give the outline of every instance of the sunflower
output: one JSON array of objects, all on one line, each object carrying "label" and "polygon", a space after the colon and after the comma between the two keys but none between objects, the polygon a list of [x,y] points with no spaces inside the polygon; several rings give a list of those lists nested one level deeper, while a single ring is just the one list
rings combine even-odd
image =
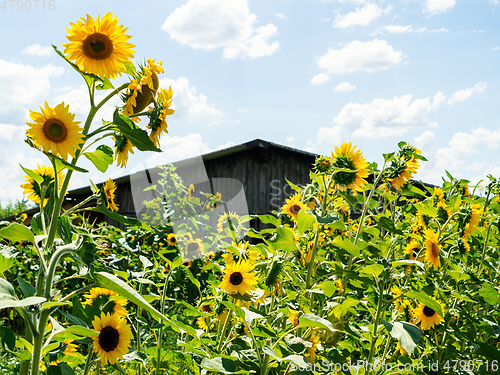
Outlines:
[{"label": "sunflower", "polygon": [[282,213],[287,215],[292,218],[296,220],[298,219],[298,214],[302,208],[303,209],[306,205],[301,201],[301,196],[298,192],[296,194],[288,198],[287,197],[286,203],[282,208]]},{"label": "sunflower", "polygon": [[83,141],[82,129],[77,125],[81,122],[74,121],[75,114],[69,113],[69,104],[67,107],[63,102],[52,108],[45,101],[45,108],[40,107],[41,112],[35,112],[30,109],[30,116],[34,123],[26,122],[30,127],[26,132],[27,136],[33,139],[35,145],[40,146],[45,152],[49,152],[66,160],[69,154],[74,158],[76,149],[80,149],[80,145]]},{"label": "sunflower", "polygon": [[261,254],[255,250],[248,249],[248,242],[243,242],[241,241],[237,243],[233,242],[232,246],[237,249],[233,250],[229,247],[227,249],[228,252],[222,255],[222,259],[226,264],[226,266],[233,265],[241,260],[249,262],[254,267],[261,258]]},{"label": "sunflower", "polygon": [[242,295],[246,294],[256,289],[254,285],[257,283],[257,278],[253,270],[254,266],[248,261],[241,260],[236,263],[229,265],[227,263],[224,272],[223,280],[218,287],[224,289],[227,293],[232,294],[238,293]]},{"label": "sunflower", "polygon": [[188,241],[184,249],[185,259],[190,260],[192,260],[196,258],[199,258],[204,247],[200,238],[196,238],[198,239],[192,239]]},{"label": "sunflower", "polygon": [[103,192],[106,200],[106,204],[107,208],[111,211],[118,211],[118,206],[114,201],[116,188],[116,183],[110,178],[108,178],[103,186]]},{"label": "sunflower", "polygon": [[416,169],[419,167],[419,163],[412,157],[409,161],[402,161],[401,165],[402,167],[397,175],[389,179],[389,183],[391,184],[394,189],[399,190],[412,178],[412,174],[416,173]]},{"label": "sunflower", "polygon": [[67,30],[70,34],[66,36],[70,42],[62,45],[65,47],[64,52],[69,60],[75,61],[77,66],[84,72],[99,75],[102,79],[106,76],[114,79],[117,75],[121,76],[121,72],[126,70],[126,65],[134,56],[134,52],[131,48],[136,46],[127,42],[132,37],[124,33],[129,29],[117,24],[119,20],[113,17],[113,13],[107,13],[100,20],[100,15],[94,20],[91,16],[87,15],[87,19],[82,18],[75,23],[71,23],[72,28]]},{"label": "sunflower", "polygon": [[356,151],[356,146],[353,147],[351,143],[343,143],[339,148],[335,146],[335,152],[331,152],[333,161],[332,163],[334,170],[341,169],[350,171],[343,171],[335,172],[334,177],[334,181],[338,187],[357,191],[361,191],[364,186],[367,182],[364,178],[368,177],[369,173],[367,168],[369,164],[368,165],[360,150]]},{"label": "sunflower", "polygon": [[172,246],[176,246],[177,244],[177,239],[174,233],[170,233],[167,237],[167,241],[168,245]]},{"label": "sunflower", "polygon": [[200,317],[198,318],[197,319],[197,324],[199,328],[205,331],[209,331],[210,330],[214,327],[215,323],[216,322],[210,322],[210,328],[206,321],[205,317]]},{"label": "sunflower", "polygon": [[95,316],[95,318],[92,322],[94,330],[99,332],[99,335],[91,336],[93,339],[93,351],[97,353],[100,358],[103,365],[106,365],[108,362],[113,365],[117,362],[117,359],[122,359],[124,354],[126,354],[132,338],[132,333],[130,327],[124,318],[117,314],[106,314],[102,311],[100,317]]},{"label": "sunflower", "polygon": [[405,247],[405,253],[409,255],[410,259],[414,259],[421,249],[420,246],[416,240],[412,239]]},{"label": "sunflower", "polygon": [[289,308],[289,315],[287,320],[293,323],[293,327],[297,327],[299,323],[299,311]]},{"label": "sunflower", "polygon": [[112,138],[115,140],[115,153],[114,158],[117,162],[117,166],[122,167],[126,167],[128,159],[130,153],[134,154],[133,147],[132,143],[126,137],[122,136],[117,136],[116,138]]},{"label": "sunflower", "polygon": [[[420,326],[421,330],[432,329],[436,325],[438,325],[445,320],[435,311],[429,307],[422,303],[420,303],[418,307],[415,309],[416,323],[420,322]],[[444,310],[444,305],[440,302],[438,302],[442,307]]]},{"label": "sunflower", "polygon": [[452,213],[450,209],[449,209],[444,201],[438,201],[436,206],[438,211],[436,216],[440,221],[445,222],[446,222],[451,215]]},{"label": "sunflower", "polygon": [[[161,88],[157,99],[159,115],[152,118],[151,119],[150,123],[147,127],[152,130],[149,136],[158,148],[160,145],[160,137],[162,133],[168,133],[166,118],[167,115],[171,115],[176,111],[170,108],[172,101],[173,96],[173,92],[171,86],[167,89]],[[154,111],[154,108],[149,108],[150,111]]]},{"label": "sunflower", "polygon": [[430,228],[425,231],[425,242],[426,250],[425,259],[429,265],[431,265],[436,269],[440,267],[440,259],[439,257],[440,251],[438,239],[436,235]]},{"label": "sunflower", "polygon": [[409,353],[401,346],[399,339],[397,342],[396,349],[396,351],[399,351],[401,355],[405,355]]},{"label": "sunflower", "polygon": [[344,290],[342,284],[342,280],[340,279],[336,279],[335,281],[337,293],[342,294]]},{"label": "sunflower", "polygon": [[119,294],[106,288],[98,287],[90,289],[89,294],[84,295],[87,299],[81,305],[89,305],[91,306],[96,305],[100,309],[108,303],[114,303],[114,314],[121,316],[126,316],[127,312],[123,306],[127,304],[127,299],[116,299],[112,300],[108,297],[115,296],[119,296]]},{"label": "sunflower", "polygon": [[230,228],[228,229],[235,230],[240,224],[240,216],[235,213],[231,212],[227,213],[226,211],[218,220],[217,228],[218,232],[223,232],[225,228]]},{"label": "sunflower", "polygon": [[315,159],[314,165],[314,169],[319,173],[327,173],[331,171],[332,164],[332,160],[330,157],[326,156],[320,156]]},{"label": "sunflower", "polygon": [[192,200],[194,198],[195,188],[193,184],[190,184],[190,185],[187,190],[188,198],[190,200]]},{"label": "sunflower", "polygon": [[465,225],[463,230],[463,234],[464,238],[468,238],[474,231],[479,223],[480,216],[482,212],[482,206],[479,204],[468,204],[463,208],[462,207],[461,212],[465,212]]},{"label": "sunflower", "polygon": [[435,187],[434,188],[434,193],[438,201],[443,201],[444,199],[444,193],[442,189],[443,188]]},{"label": "sunflower", "polygon": [[307,349],[307,353],[305,355],[306,359],[307,357],[310,363],[316,362],[315,361],[317,357],[316,353],[317,347],[320,343],[320,337],[316,335],[310,337],[309,341],[312,345]]},{"label": "sunflower", "polygon": [[77,345],[73,344],[74,340],[72,339],[68,339],[64,340],[64,345],[65,343],[66,347],[63,352],[64,355],[72,356],[76,356],[77,350]]},{"label": "sunflower", "polygon": [[[36,203],[41,204],[41,196],[40,185],[34,182],[33,178],[26,174],[26,180],[24,184],[20,185],[20,187],[24,188],[23,194],[28,194],[28,199]],[[37,163],[37,169],[32,171],[43,178],[42,186],[50,186],[50,184],[54,179],[54,171],[53,167],[47,167],[43,166],[41,167]],[[59,190],[63,183],[64,175],[61,171],[58,174],[58,184]],[[44,207],[46,205],[50,191],[46,191],[43,204]]]}]

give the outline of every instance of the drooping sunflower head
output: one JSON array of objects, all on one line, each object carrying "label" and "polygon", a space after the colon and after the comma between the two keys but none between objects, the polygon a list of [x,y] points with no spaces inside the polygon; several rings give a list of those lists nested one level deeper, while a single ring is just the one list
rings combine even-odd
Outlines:
[{"label": "drooping sunflower head", "polygon": [[190,184],[187,190],[188,199],[191,200],[194,198],[195,188],[193,184]]},{"label": "drooping sunflower head", "polygon": [[114,201],[115,198],[116,184],[111,178],[108,178],[102,187],[104,196],[105,197],[106,203],[107,208],[111,211],[118,211],[118,206]]},{"label": "drooping sunflower head", "polygon": [[149,136],[154,143],[158,147],[160,147],[160,136],[164,133],[168,133],[167,123],[166,120],[166,116],[175,113],[175,110],[171,109],[170,107],[172,103],[173,93],[171,86],[167,89],[161,88],[157,98],[157,105],[148,109],[150,114],[148,114],[150,121],[147,127],[152,130]]},{"label": "drooping sunflower head", "polygon": [[319,173],[327,173],[331,172],[332,164],[332,160],[330,157],[326,156],[320,156],[315,159],[314,165],[314,169]]},{"label": "drooping sunflower head", "polygon": [[256,289],[255,285],[257,282],[257,275],[253,272],[254,266],[248,261],[241,260],[237,262],[229,265],[226,262],[223,279],[221,283],[218,287],[224,289],[229,294],[234,294],[239,293],[241,296],[251,292]]},{"label": "drooping sunflower head", "polygon": [[[438,325],[445,320],[439,315],[436,311],[422,303],[420,303],[418,307],[414,311],[416,319],[416,323],[420,322],[420,326],[421,330],[431,329],[436,325]],[[444,312],[444,306],[440,301],[439,303],[442,307]]]},{"label": "drooping sunflower head", "polygon": [[460,213],[458,221],[459,221],[459,226],[462,232],[464,237],[468,238],[475,230],[479,222],[480,217],[482,213],[482,206],[479,204],[475,204],[467,203],[460,206]]},{"label": "drooping sunflower head", "polygon": [[[36,203],[41,204],[41,190],[45,189],[43,206],[45,206],[48,200],[52,193],[54,184],[54,171],[53,167],[48,167],[37,165],[37,169],[32,171],[43,178],[43,182],[40,184],[35,182],[33,178],[26,174],[26,179],[24,184],[20,185],[24,189],[23,194],[28,194],[28,199]],[[58,189],[60,189],[63,183],[64,175],[62,172],[58,172]]]},{"label": "drooping sunflower head", "polygon": [[80,122],[74,120],[75,115],[69,112],[69,105],[65,107],[64,102],[52,108],[45,101],[45,106],[40,108],[41,112],[35,112],[30,109],[30,117],[35,122],[26,122],[31,127],[26,131],[26,135],[34,141],[35,145],[41,147],[45,152],[49,152],[66,160],[69,155],[75,157],[75,151],[79,150],[84,138],[82,130],[78,125]]},{"label": "drooping sunflower head", "polygon": [[101,317],[95,316],[92,324],[95,331],[99,332],[99,335],[92,336],[93,340],[93,350],[100,358],[102,364],[105,365],[108,363],[115,364],[118,359],[122,359],[124,354],[128,353],[132,334],[130,326],[128,325],[123,317],[117,314],[109,314],[102,312],[100,316]]},{"label": "drooping sunflower head", "polygon": [[117,162],[117,166],[122,167],[126,167],[128,159],[130,153],[134,154],[133,147],[132,143],[124,136],[119,135],[114,138],[115,142],[115,153],[114,158]]},{"label": "drooping sunflower head", "polygon": [[400,191],[405,184],[411,179],[413,174],[415,174],[418,167],[419,167],[419,163],[413,157],[409,160],[405,160],[398,158],[394,160],[391,164],[393,164],[386,170],[392,174],[388,177],[388,181],[393,188]]},{"label": "drooping sunflower head", "polygon": [[348,143],[343,143],[340,147],[335,147],[335,152],[332,152],[332,165],[334,172],[334,182],[338,188],[354,190],[355,191],[361,191],[367,182],[365,178],[369,176],[368,165],[360,150],[356,150],[356,146],[353,147],[351,143]]},{"label": "drooping sunflower head", "polygon": [[297,220],[298,219],[298,215],[301,209],[302,209],[307,206],[302,202],[300,193],[297,193],[292,196],[286,199],[286,203],[285,204],[282,208],[282,213],[288,216],[293,219]]},{"label": "drooping sunflower head", "polygon": [[236,231],[238,228],[240,224],[240,216],[233,212],[228,212],[230,213],[225,212],[224,214],[219,217],[217,227],[218,232],[220,233],[227,229],[228,229],[232,232]]},{"label": "drooping sunflower head", "polygon": [[289,308],[288,307],[289,313],[288,318],[287,320],[291,322],[292,322],[293,326],[294,327],[298,326],[299,322],[299,311]]},{"label": "drooping sunflower head", "polygon": [[435,234],[433,230],[429,228],[425,232],[425,242],[426,250],[425,259],[428,264],[436,269],[440,267],[440,251],[438,239],[437,235]]},{"label": "drooping sunflower head", "polygon": [[126,316],[127,312],[124,307],[127,303],[127,299],[122,299],[110,298],[112,297],[119,296],[117,293],[108,289],[100,287],[95,287],[90,290],[88,294],[84,295],[87,299],[81,304],[84,306],[89,306],[94,309],[105,312],[109,312],[121,316]]},{"label": "drooping sunflower head", "polygon": [[67,37],[70,42],[63,45],[65,48],[64,52],[69,60],[75,61],[76,64],[83,72],[95,74],[103,78],[106,76],[110,78],[121,76],[121,72],[126,70],[126,64],[134,57],[133,44],[127,43],[131,36],[124,33],[129,29],[117,24],[120,21],[114,17],[112,13],[107,13],[101,19],[100,15],[95,19],[88,15],[86,19],[82,18],[75,23],[71,23],[71,29],[67,29],[68,33]]}]

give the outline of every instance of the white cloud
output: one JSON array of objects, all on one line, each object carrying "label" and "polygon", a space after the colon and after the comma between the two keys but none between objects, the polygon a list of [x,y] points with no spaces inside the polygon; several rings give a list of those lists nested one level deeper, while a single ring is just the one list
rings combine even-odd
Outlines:
[{"label": "white cloud", "polygon": [[189,80],[185,77],[181,77],[175,80],[165,78],[160,80],[160,87],[166,87],[170,84],[172,85],[173,95],[172,108],[176,110],[176,115],[179,118],[186,117],[189,122],[195,122],[206,123],[208,126],[221,124],[224,120],[224,114],[219,110],[215,108],[213,104],[208,102],[208,98],[202,94],[198,94],[196,87],[190,85]]},{"label": "white cloud", "polygon": [[416,29],[411,25],[401,26],[403,25],[388,25],[386,26],[381,28],[375,31],[373,34],[377,34],[383,31],[392,34],[416,33],[425,32],[428,28],[424,27]]},{"label": "white cloud", "polygon": [[343,4],[346,3],[350,3],[356,5],[364,4],[368,1],[366,0],[320,0],[323,2],[335,2],[335,1]]},{"label": "white cloud", "polygon": [[363,137],[376,138],[387,137],[404,134],[411,128],[425,126],[437,126],[434,122],[427,118],[427,115],[436,109],[442,102],[442,93],[437,93],[432,102],[429,97],[421,99],[413,99],[412,95],[405,95],[391,99],[375,99],[368,103],[364,104],[355,103],[351,102],[344,106],[339,113],[333,120],[334,124],[353,131],[352,136],[357,137]]},{"label": "white cloud", "polygon": [[[0,86],[0,112],[2,112],[4,118],[10,113],[18,111],[26,112],[26,105],[39,105],[44,103],[37,103],[40,99],[45,98],[51,89],[50,78],[57,77],[63,74],[64,68],[54,66],[50,64],[40,68],[35,67],[30,65],[26,65],[10,62],[0,59],[0,80],[2,83]],[[38,108],[31,108],[35,110]]]},{"label": "white cloud", "polygon": [[285,15],[281,13],[277,13],[273,14],[276,15],[274,16],[280,19],[285,19],[289,18]]},{"label": "white cloud", "polygon": [[237,111],[238,112],[242,113],[249,112],[249,109],[246,109],[238,108]]},{"label": "white cloud", "polygon": [[41,57],[46,57],[50,56],[54,53],[54,49],[50,46],[42,46],[38,44],[28,46],[22,50],[22,53],[25,54],[33,55]]},{"label": "white cloud", "polygon": [[330,78],[327,74],[323,73],[319,73],[321,74],[316,75],[311,78],[310,83],[314,85],[320,85],[329,81],[330,79]]},{"label": "white cloud", "polygon": [[343,29],[348,28],[354,26],[367,26],[376,19],[383,15],[390,12],[391,8],[389,7],[384,10],[377,5],[371,3],[367,4],[361,8],[356,8],[356,10],[352,12],[342,15],[338,12],[333,22],[333,27]]},{"label": "white cloud", "polygon": [[196,49],[212,50],[223,47],[223,58],[250,57],[252,58],[271,55],[279,48],[279,41],[269,43],[270,39],[278,35],[278,31],[275,25],[269,23],[265,26],[255,27],[258,22],[256,14],[250,13],[247,0],[190,0],[185,4],[179,7],[168,17],[162,27],[174,40]]},{"label": "white cloud", "polygon": [[342,92],[355,90],[356,87],[349,82],[340,82],[334,89],[335,91],[339,91]]},{"label": "white cloud", "polygon": [[432,150],[434,147],[436,142],[436,138],[435,133],[429,130],[427,130],[419,136],[415,138],[414,142],[415,146],[423,152],[423,154],[426,154],[426,152]]},{"label": "white cloud", "polygon": [[470,98],[472,95],[477,94],[481,94],[486,90],[487,86],[487,82],[482,81],[480,82],[479,82],[474,86],[470,88],[459,90],[454,93],[448,101],[448,104],[451,105],[462,102]]},{"label": "white cloud", "polygon": [[326,70],[329,74],[338,73],[349,73],[359,71],[374,72],[385,69],[403,62],[404,57],[402,51],[395,51],[392,46],[387,44],[385,40],[374,39],[368,42],[354,41],[344,45],[340,50],[329,49],[327,53],[318,59],[317,63],[320,68]]},{"label": "white cloud", "polygon": [[330,128],[324,127],[320,127],[317,133],[317,139],[316,143],[320,144],[323,143],[334,144],[338,144],[340,143],[342,138],[343,128],[339,126],[334,126]]},{"label": "white cloud", "polygon": [[425,6],[424,10],[423,8],[423,13],[428,13],[432,15],[433,15],[445,12],[451,10],[456,4],[456,0],[427,0]]}]

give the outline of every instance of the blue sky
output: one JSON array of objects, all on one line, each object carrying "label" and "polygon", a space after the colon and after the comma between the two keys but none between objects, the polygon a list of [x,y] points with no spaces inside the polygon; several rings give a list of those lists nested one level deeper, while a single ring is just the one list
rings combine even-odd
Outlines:
[{"label": "blue sky", "polygon": [[[110,168],[104,175],[83,163],[92,173],[75,175],[71,188],[87,185],[89,178],[96,182],[130,173],[142,167],[174,161],[259,138],[326,155],[343,142],[354,142],[369,161],[381,162],[381,153],[394,152],[400,139],[417,145],[428,159],[415,177],[438,185],[446,169],[455,176],[477,182],[489,173],[499,177],[500,115],[499,96],[500,26],[497,0],[186,0],[134,2],[130,1],[81,1],[45,0],[45,11],[41,2],[22,0],[23,7],[8,0],[0,8],[0,119],[0,173],[3,177],[0,198],[2,202],[21,198],[24,175],[18,164],[31,168],[48,163],[40,154],[28,149],[23,141],[29,109],[35,110],[46,101],[53,107],[64,100],[79,121],[84,121],[89,106],[82,79],[51,50],[50,44],[61,45],[67,41],[65,28],[82,17],[113,12],[132,35],[136,62],[151,58],[164,61],[165,73],[160,76],[162,86],[172,85],[176,112],[169,120],[169,133],[162,141],[163,154],[132,154],[127,169]],[[117,100],[97,117],[109,119]]]}]

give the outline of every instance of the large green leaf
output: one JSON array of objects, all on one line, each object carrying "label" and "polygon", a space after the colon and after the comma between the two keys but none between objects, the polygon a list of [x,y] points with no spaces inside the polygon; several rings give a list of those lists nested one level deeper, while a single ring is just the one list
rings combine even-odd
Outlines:
[{"label": "large green leaf", "polygon": [[34,245],[35,239],[34,235],[29,228],[21,224],[17,223],[12,223],[7,227],[0,229],[0,236],[14,242],[31,241]]},{"label": "large green leaf", "polygon": [[95,151],[91,152],[86,152],[82,154],[88,159],[95,165],[97,169],[103,173],[107,171],[108,167],[113,163],[113,150],[109,146],[105,145],[100,145]]},{"label": "large green leaf", "polygon": [[17,260],[16,256],[18,253],[14,251],[17,250],[13,247],[7,246],[0,244],[0,274],[1,274],[9,269],[15,265]]},{"label": "large green leaf", "polygon": [[336,246],[346,251],[352,255],[355,256],[359,257],[360,255],[360,251],[358,247],[350,241],[351,240],[341,238],[341,236],[337,236],[331,243]]},{"label": "large green leaf", "polygon": [[161,152],[161,150],[155,146],[153,142],[149,137],[146,131],[140,128],[130,120],[127,116],[120,114],[117,107],[113,115],[113,122],[121,133],[136,147],[141,151],[152,151]]},{"label": "large green leaf", "polygon": [[91,73],[86,73],[80,70],[78,66],[66,58],[66,57],[63,53],[59,51],[55,45],[52,45],[52,46],[57,54],[64,60],[75,70],[84,78],[88,86],[91,87],[92,83],[97,81],[101,81],[102,82],[101,78]]},{"label": "large green leaf", "polygon": [[98,272],[95,276],[97,282],[108,289],[112,290],[129,300],[131,302],[142,308],[155,318],[159,319],[168,324],[178,333],[179,329],[174,322],[169,319],[158,311],[145,300],[143,296],[126,283],[114,275],[106,272]]},{"label": "large green leaf", "polygon": [[2,296],[0,294],[0,309],[6,308],[17,307],[25,307],[42,303],[47,300],[43,297],[29,297],[22,300],[18,300],[14,298],[10,299],[1,299]]},{"label": "large green leaf", "polygon": [[311,314],[303,314],[303,315],[299,317],[299,327],[315,327],[320,328],[327,329],[333,332],[336,331],[333,326],[331,322],[325,319],[315,315]]},{"label": "large green leaf", "polygon": [[364,267],[360,270],[360,274],[361,273],[372,275],[377,278],[384,270],[384,266],[381,264],[373,264]]},{"label": "large green leaf", "polygon": [[403,232],[395,227],[394,223],[388,218],[384,216],[381,216],[378,221],[378,225],[385,229],[394,234],[400,235],[404,235],[404,232]]},{"label": "large green leaf", "polygon": [[402,348],[406,350],[408,353],[410,355],[419,343],[421,337],[421,333],[420,329],[416,326],[412,324],[405,322],[401,322],[397,321],[392,323],[392,324],[382,319],[382,322],[389,333],[392,337],[398,339]]},{"label": "large green leaf", "polygon": [[36,182],[36,183],[41,184],[43,183],[44,179],[42,176],[34,172],[34,171],[24,167],[21,165],[20,165],[24,172]]},{"label": "large green leaf", "polygon": [[493,306],[497,304],[499,298],[499,294],[494,287],[493,287],[488,283],[484,282],[482,289],[480,289],[478,293],[488,304],[493,305]]},{"label": "large green leaf", "polygon": [[271,347],[265,345],[262,349],[263,352],[279,362],[286,361],[290,361],[295,365],[301,368],[306,368],[308,364],[304,359],[305,358],[299,355],[290,355],[286,357],[280,358]]},{"label": "large green leaf", "polygon": [[236,372],[237,366],[237,362],[234,361],[228,358],[217,357],[215,358],[204,358],[201,362],[201,366],[206,370],[218,373],[229,374],[245,374],[249,372],[242,370]]},{"label": "large green leaf", "polygon": [[410,291],[405,293],[406,296],[410,298],[414,298],[416,299],[421,303],[435,311],[436,313],[442,317],[444,316],[443,313],[441,305],[432,298],[425,293],[424,292]]},{"label": "large green leaf", "polygon": [[297,251],[297,246],[294,240],[294,235],[293,231],[283,227],[277,227],[276,230],[276,236],[271,238],[269,241],[275,249],[279,250],[288,251]]},{"label": "large green leaf", "polygon": [[316,220],[313,214],[309,213],[305,209],[301,209],[298,214],[298,219],[297,223],[299,231],[299,235],[301,235],[311,228],[312,228]]}]

